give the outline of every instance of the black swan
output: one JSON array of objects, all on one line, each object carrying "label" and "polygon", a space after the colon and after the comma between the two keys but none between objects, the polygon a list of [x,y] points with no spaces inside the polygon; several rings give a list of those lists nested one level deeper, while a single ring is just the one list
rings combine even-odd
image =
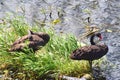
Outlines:
[{"label": "black swan", "polygon": [[17,40],[12,44],[10,49],[9,50],[10,52],[15,51],[24,51],[22,50],[26,47],[33,49],[34,52],[40,48],[41,46],[45,46],[46,44],[46,42],[47,44],[50,38],[50,36],[46,33],[41,32],[37,33],[33,32],[29,30],[28,31],[28,35],[26,35]]},{"label": "black swan", "polygon": [[88,60],[90,65],[90,69],[92,72],[92,61],[95,60],[99,59],[105,55],[108,51],[108,46],[104,44],[100,44],[98,45],[94,42],[94,38],[97,37],[99,37],[100,41],[102,38],[101,33],[96,33],[95,35],[95,33],[91,35],[90,39],[91,45],[89,46],[85,46],[75,50],[71,53],[70,58],[74,60]]}]

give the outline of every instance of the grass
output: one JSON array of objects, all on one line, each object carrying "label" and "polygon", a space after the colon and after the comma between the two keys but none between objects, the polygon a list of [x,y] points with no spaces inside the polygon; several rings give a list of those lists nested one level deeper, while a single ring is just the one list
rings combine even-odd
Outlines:
[{"label": "grass", "polygon": [[[46,28],[41,28],[37,26],[32,27],[27,24],[21,19],[16,19],[16,18],[12,20],[4,20],[7,22],[4,24],[0,24],[0,66],[0,70],[5,73],[3,73],[1,74],[8,75],[14,79],[31,80],[38,80],[44,78],[49,75],[51,74],[56,75],[63,75],[74,76],[79,77],[86,73],[89,73],[89,66],[87,61],[74,61],[69,58],[70,53],[74,50],[79,47],[76,39],[73,35],[69,34],[62,34],[62,33],[58,35],[55,32],[53,28],[45,29]],[[14,41],[22,36],[27,34],[27,30],[32,30],[35,32],[40,32],[40,31],[48,33],[50,36],[50,40],[48,44],[41,49],[36,52],[37,53],[30,52],[30,50],[28,49],[26,49],[26,53],[20,52],[11,52],[11,53],[7,51],[10,47],[10,46]],[[6,25],[10,24],[9,25],[9,26]]]}]

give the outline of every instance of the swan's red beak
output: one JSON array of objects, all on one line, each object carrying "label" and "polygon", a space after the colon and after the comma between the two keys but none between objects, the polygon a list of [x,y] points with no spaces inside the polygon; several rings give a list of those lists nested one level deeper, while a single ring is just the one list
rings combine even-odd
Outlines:
[{"label": "swan's red beak", "polygon": [[103,39],[101,35],[99,36],[99,40],[102,40]]}]

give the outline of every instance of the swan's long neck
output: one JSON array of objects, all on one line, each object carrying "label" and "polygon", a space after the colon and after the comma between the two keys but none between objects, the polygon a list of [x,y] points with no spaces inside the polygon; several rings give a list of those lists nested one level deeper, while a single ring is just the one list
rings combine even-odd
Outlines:
[{"label": "swan's long neck", "polygon": [[96,43],[95,44],[94,39],[95,35],[93,35],[90,37],[90,41],[91,45],[95,45]]}]

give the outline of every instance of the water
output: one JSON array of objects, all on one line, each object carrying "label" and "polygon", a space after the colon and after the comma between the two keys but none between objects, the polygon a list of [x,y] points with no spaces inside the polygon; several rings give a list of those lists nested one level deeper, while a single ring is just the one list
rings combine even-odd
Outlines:
[{"label": "water", "polygon": [[[120,16],[120,0],[51,0],[53,1],[47,0],[6,0],[0,0],[0,19],[4,18],[4,17],[6,18],[9,13],[11,19],[12,18],[13,14],[21,15],[25,16],[27,22],[31,25],[37,24],[36,23],[37,20],[39,22],[44,20],[45,19],[45,15],[41,12],[41,10],[45,10],[46,17],[46,21],[44,22],[50,22],[50,21],[59,17],[60,17],[62,21],[63,22],[55,26],[55,28],[58,33],[62,31],[64,33],[72,33],[76,36],[78,37],[80,34],[84,32],[84,27],[87,23],[88,24],[86,19],[87,17],[91,17],[90,25],[94,25],[98,27],[102,30],[104,37],[104,41],[109,47],[109,51],[107,55],[106,56],[108,60],[108,62],[106,67],[104,70],[107,80],[120,80],[120,57]],[[112,33],[105,32],[105,29],[109,29],[113,31]],[[52,11],[52,16],[51,14],[52,20],[49,16]],[[58,17],[58,12],[60,12],[61,18],[59,15]],[[49,25],[45,25],[48,26],[49,28]],[[101,67],[102,69],[102,66]]]},{"label": "water", "polygon": [[113,32],[115,33],[111,33],[106,42],[108,42],[109,46],[109,53],[107,55],[107,59],[109,60],[110,64],[107,65],[109,66],[110,65],[110,67],[108,67],[108,68],[107,72],[105,72],[107,75],[108,80],[120,80],[120,73],[119,75],[120,71],[120,57],[119,59],[120,55],[120,40],[119,42],[120,38],[120,32]]}]

